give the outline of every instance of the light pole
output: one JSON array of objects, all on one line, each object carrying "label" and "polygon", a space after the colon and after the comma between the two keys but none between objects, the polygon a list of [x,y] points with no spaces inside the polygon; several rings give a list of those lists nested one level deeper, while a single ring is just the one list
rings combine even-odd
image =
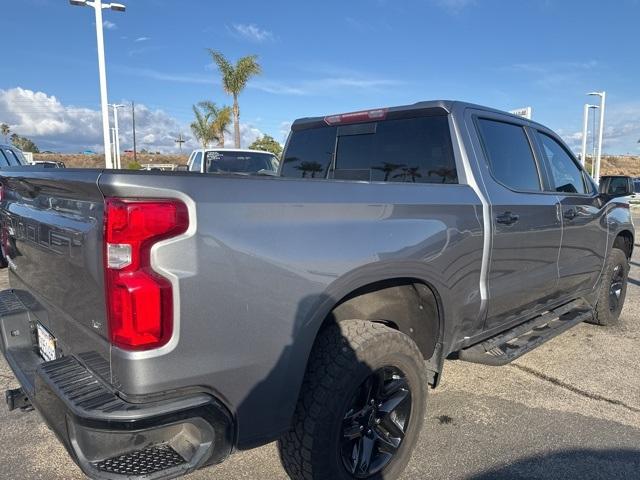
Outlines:
[{"label": "light pole", "polygon": [[113,168],[113,166],[110,149],[108,100],[107,95],[106,70],[105,61],[102,10],[107,9],[124,12],[126,8],[124,5],[117,3],[107,3],[103,4],[101,0],[69,0],[71,5],[76,6],[90,6],[94,8],[95,12],[95,16],[97,43],[99,73],[100,81],[101,108],[103,125],[103,135],[105,154],[105,168]]},{"label": "light pole", "polygon": [[126,105],[116,104],[109,105],[113,108],[114,114],[114,137],[115,159],[115,168],[121,169],[121,161],[119,139],[118,112],[118,108],[124,108]]},{"label": "light pole", "polygon": [[585,104],[584,107],[583,131],[582,138],[582,143],[581,164],[584,166],[586,162],[587,137],[588,135],[588,125],[589,109],[595,109],[599,108],[597,105]]},{"label": "light pole", "polygon": [[600,166],[601,162],[602,148],[604,125],[604,117],[605,109],[606,91],[600,92],[591,92],[587,95],[594,96],[600,96],[600,117],[599,126],[598,141],[597,152],[594,165],[594,180],[599,184],[600,174]]}]

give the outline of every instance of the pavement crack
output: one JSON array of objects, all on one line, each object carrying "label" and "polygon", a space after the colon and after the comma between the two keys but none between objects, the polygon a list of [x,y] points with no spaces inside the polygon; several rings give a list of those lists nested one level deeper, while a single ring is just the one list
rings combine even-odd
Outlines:
[{"label": "pavement crack", "polygon": [[524,372],[535,376],[540,379],[551,383],[557,386],[589,399],[608,403],[612,405],[620,406],[634,413],[640,413],[640,408],[629,405],[622,401],[606,397],[605,396],[587,391],[533,369],[525,366],[513,363],[509,366],[511,366]]}]

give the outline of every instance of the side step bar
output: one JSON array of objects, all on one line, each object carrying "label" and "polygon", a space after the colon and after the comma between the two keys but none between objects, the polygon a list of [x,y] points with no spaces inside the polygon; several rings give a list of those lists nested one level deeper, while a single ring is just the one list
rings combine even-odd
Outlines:
[{"label": "side step bar", "polygon": [[483,342],[461,350],[457,355],[460,360],[494,366],[502,366],[509,363],[574,326],[591,318],[593,314],[591,307],[581,300],[577,300],[564,305],[490,338]]}]

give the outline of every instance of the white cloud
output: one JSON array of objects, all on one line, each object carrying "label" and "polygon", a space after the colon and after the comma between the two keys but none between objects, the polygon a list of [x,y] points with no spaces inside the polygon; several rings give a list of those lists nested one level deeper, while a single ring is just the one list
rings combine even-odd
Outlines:
[{"label": "white cloud", "polygon": [[254,24],[233,24],[229,29],[233,35],[252,41],[260,43],[266,41],[273,41],[274,37],[273,33],[267,30],[261,28]]},{"label": "white cloud", "polygon": [[[603,152],[613,154],[623,154],[627,153],[636,154],[640,153],[640,145],[638,142],[640,139],[640,103],[629,103],[622,105],[613,104],[606,110],[605,126],[603,138]],[[570,146],[574,152],[580,152],[581,148],[582,135],[582,131],[568,130],[558,129],[557,132],[565,141]],[[587,148],[590,153],[592,147],[593,135],[591,122],[589,122],[589,128],[587,140]]]},{"label": "white cloud", "polygon": [[[103,151],[101,115],[98,108],[94,109],[64,105],[56,97],[43,93],[17,87],[5,90],[0,89],[0,122],[7,122],[13,132],[33,139],[41,150],[50,150],[66,152],[77,152],[89,148],[99,151]],[[197,142],[193,139],[188,125],[182,123],[161,109],[151,109],[141,104],[136,104],[136,136],[138,149],[145,148],[152,151],[175,152],[179,149],[174,141],[181,133],[190,140],[183,146],[184,150],[197,147]],[[119,110],[120,142],[122,150],[132,147],[132,116],[130,107]],[[262,131],[251,125],[241,123],[241,135],[242,145],[246,146],[262,135]],[[230,132],[225,140],[229,147],[233,144],[233,138]],[[120,103],[129,104],[125,100]]]},{"label": "white cloud", "polygon": [[135,39],[134,42],[145,42],[150,40],[150,37],[147,37],[143,36]]},{"label": "white cloud", "polygon": [[108,30],[113,30],[117,29],[117,25],[114,23],[108,20],[104,20],[103,23],[103,27]]}]

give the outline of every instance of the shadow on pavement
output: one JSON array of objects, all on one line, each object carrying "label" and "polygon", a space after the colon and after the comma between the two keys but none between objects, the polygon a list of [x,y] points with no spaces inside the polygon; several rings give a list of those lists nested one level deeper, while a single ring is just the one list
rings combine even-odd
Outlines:
[{"label": "shadow on pavement", "polygon": [[519,479],[523,480],[546,479],[578,479],[583,480],[640,479],[640,450],[630,449],[608,449],[604,450],[586,449],[576,449],[551,453],[546,455],[525,458],[505,466],[472,476],[469,480],[496,480]]}]

